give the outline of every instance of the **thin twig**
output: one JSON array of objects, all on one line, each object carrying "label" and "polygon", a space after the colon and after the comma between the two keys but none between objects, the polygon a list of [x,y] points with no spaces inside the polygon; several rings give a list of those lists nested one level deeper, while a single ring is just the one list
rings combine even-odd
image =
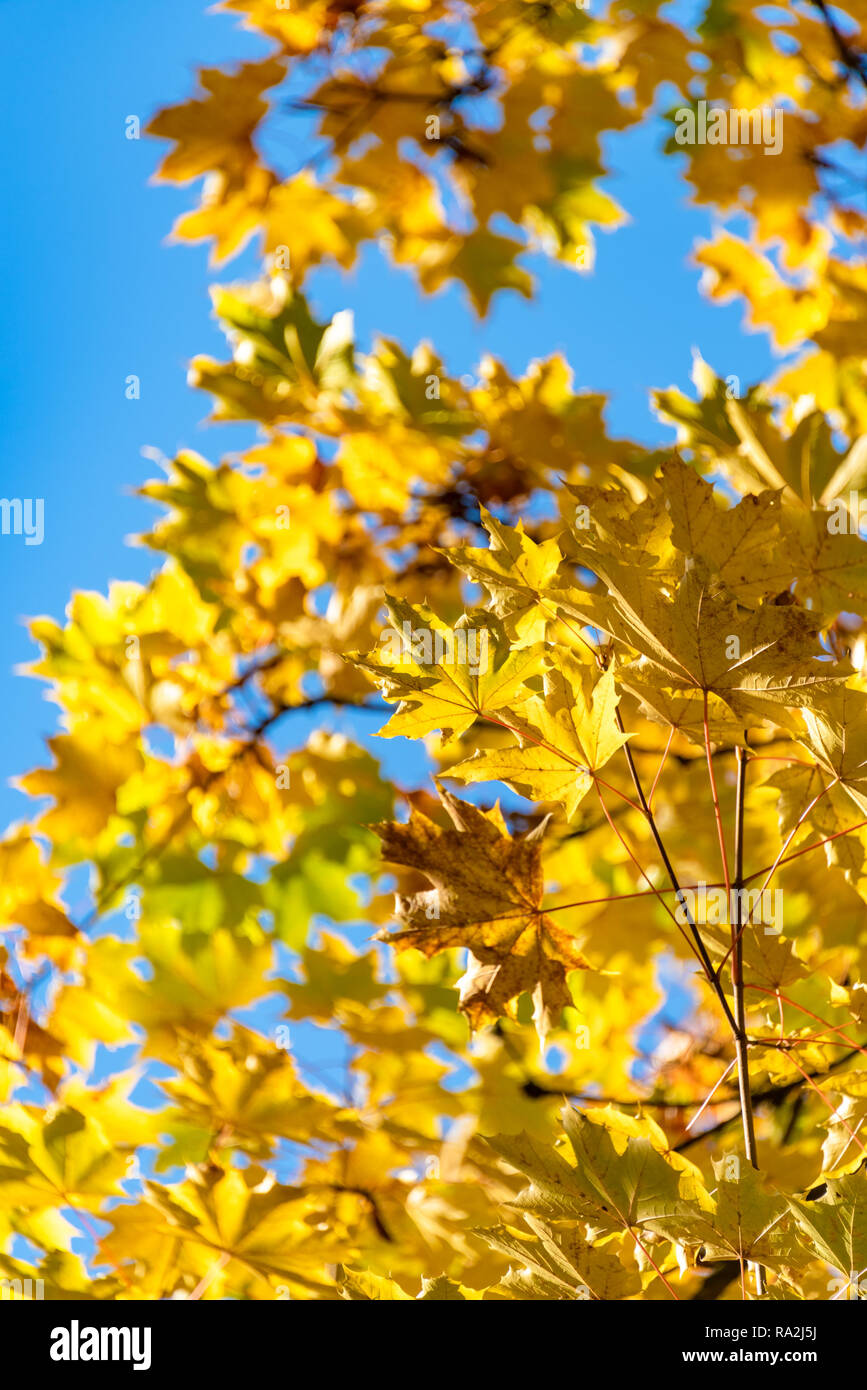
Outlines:
[{"label": "thin twig", "polygon": [[[791,1082],[754,1093],[752,1098],[754,1104],[781,1104],[791,1093],[800,1092],[806,1080],[821,1076],[830,1078],[832,1072],[848,1063],[859,1051],[854,1047],[849,1053],[839,1059],[826,1072],[818,1071],[812,1072]],[[740,1119],[740,1108],[731,1115],[698,1134],[691,1135],[673,1147],[672,1153],[682,1152],[703,1140],[712,1138]]]}]

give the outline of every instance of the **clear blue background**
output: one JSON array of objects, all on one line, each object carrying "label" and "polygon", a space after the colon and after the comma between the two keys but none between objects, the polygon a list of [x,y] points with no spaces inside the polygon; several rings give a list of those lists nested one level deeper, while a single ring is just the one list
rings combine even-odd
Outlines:
[{"label": "clear blue background", "polygon": [[[33,805],[5,781],[45,760],[41,740],[56,729],[56,709],[44,703],[40,683],[13,675],[13,666],[35,655],[21,620],[40,613],[60,618],[73,588],[105,589],[110,578],[146,578],[154,556],[125,545],[125,536],[147,528],[154,510],[130,491],[157,470],[139,451],[153,445],[166,454],[188,445],[213,458],[253,437],[244,427],[203,427],[210,401],[185,385],[186,363],[197,352],[224,353],[224,341],[210,315],[208,283],[253,277],[257,261],[253,251],[218,272],[208,270],[206,246],[166,246],[170,223],[193,202],[194,189],[148,185],[165,144],[124,138],[127,115],[148,119],[158,107],[190,96],[198,66],[261,56],[268,46],[238,26],[237,16],[207,14],[200,0],[149,0],[144,4],[78,0],[73,4],[2,0],[0,35],[7,114],[4,181],[5,324],[0,413],[5,425],[0,496],[45,497],[45,543],[27,548],[20,537],[0,537],[0,824],[29,815]],[[653,442],[671,437],[647,409],[647,389],[677,383],[688,389],[693,344],[724,375],[735,374],[744,385],[766,374],[771,358],[763,337],[743,334],[741,305],[709,305],[698,293],[698,271],[687,264],[693,242],[710,230],[705,212],[689,206],[679,158],[662,158],[663,126],[658,124],[608,140],[609,188],[632,216],[629,226],[598,238],[596,273],[586,277],[532,258],[541,286],[536,303],[500,296],[489,319],[476,321],[456,287],[430,300],[419,296],[408,273],[390,271],[370,248],[349,278],[324,268],[314,277],[310,293],[320,317],[351,306],[362,346],[378,331],[412,344],[429,337],[455,373],[466,372],[489,349],[519,372],[533,358],[562,348],[573,365],[577,387],[609,392],[611,430]],[[287,115],[267,146],[290,170],[304,158],[303,125]],[[141,400],[125,399],[125,378],[132,372],[141,378]]]}]

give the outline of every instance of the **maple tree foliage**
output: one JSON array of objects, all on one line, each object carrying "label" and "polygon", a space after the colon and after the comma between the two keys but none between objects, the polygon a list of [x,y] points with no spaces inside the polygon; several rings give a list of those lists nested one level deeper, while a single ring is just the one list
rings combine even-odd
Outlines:
[{"label": "maple tree foliage", "polygon": [[[144,542],[156,555],[152,579],[73,595],[65,622],[34,621],[35,665],[63,714],[44,766],[20,778],[35,813],[0,842],[3,949],[0,983],[0,1273],[44,1278],[47,1297],[305,1299],[849,1299],[867,1288],[867,927],[867,556],[856,501],[867,474],[866,267],[852,158],[867,142],[867,8],[796,0],[784,10],[713,0],[691,29],[664,17],[656,0],[580,8],[566,0],[227,0],[222,6],[269,42],[263,59],[200,73],[200,92],[152,120],[164,181],[204,183],[174,235],[208,242],[217,265],[256,239],[263,278],[214,289],[213,306],[232,351],[190,367],[217,420],[250,422],[251,447],[217,463],[183,451],[141,492],[160,512]],[[698,357],[691,392],[657,391],[658,447],[608,436],[602,396],[578,389],[561,355],[530,363],[521,377],[488,356],[471,385],[452,377],[430,344],[378,340],[361,352],[348,309],[319,323],[304,284],[320,263],[350,270],[369,241],[427,294],[455,281],[481,316],[496,295],[534,295],[526,251],[592,274],[594,237],[626,216],[607,190],[602,138],[651,120],[718,229],[695,253],[712,298],[740,297],[748,322],[799,357],[770,380],[735,393]],[[783,148],[674,142],[670,93],[694,110],[701,101],[784,112]],[[394,747],[365,736],[412,739],[430,774],[390,773]],[[93,910],[73,921],[62,894],[79,866],[91,873]],[[264,156],[302,121],[302,161]],[[107,1081],[90,1079],[104,1049],[123,1049]],[[90,1262],[70,1247],[84,1230],[95,1244]]]}]

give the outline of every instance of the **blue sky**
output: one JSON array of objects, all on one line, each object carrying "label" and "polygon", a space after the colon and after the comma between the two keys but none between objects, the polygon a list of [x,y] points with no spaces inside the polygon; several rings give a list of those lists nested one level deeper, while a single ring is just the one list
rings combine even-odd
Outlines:
[{"label": "blue sky", "polygon": [[[50,27],[33,0],[5,0],[0,9],[0,38],[9,124],[2,233],[6,254],[6,357],[0,382],[0,410],[5,423],[1,495],[45,499],[45,540],[28,548],[21,537],[0,536],[0,700],[0,822],[26,817],[30,803],[6,781],[43,760],[42,739],[56,729],[56,708],[43,701],[41,684],[13,675],[13,666],[35,655],[21,621],[27,615],[61,616],[73,588],[105,589],[111,578],[145,579],[154,556],[125,545],[125,536],[146,528],[154,512],[130,491],[155,471],[140,449],[153,445],[167,455],[184,445],[214,457],[253,438],[243,427],[204,427],[209,401],[185,385],[186,362],[197,352],[223,353],[224,341],[211,317],[207,285],[252,276],[257,262],[252,252],[217,273],[208,270],[206,247],[166,246],[171,221],[191,203],[193,190],[148,186],[163,144],[125,139],[124,122],[131,113],[145,121],[159,106],[190,95],[197,66],[261,55],[263,42],[237,28],[235,16],[207,14],[201,0],[148,0],[147,5],[94,3],[52,7]],[[467,372],[488,349],[519,371],[533,358],[563,349],[573,365],[577,387],[610,392],[612,431],[651,441],[669,438],[647,411],[647,388],[675,383],[688,388],[693,344],[723,375],[736,374],[744,384],[765,375],[771,359],[764,337],[743,334],[741,306],[710,306],[698,293],[698,272],[686,264],[693,241],[710,231],[706,213],[689,206],[678,159],[662,158],[663,129],[659,126],[609,140],[609,188],[630,213],[630,225],[598,240],[596,272],[588,277],[530,260],[541,281],[536,303],[501,297],[487,321],[474,320],[456,288],[429,300],[418,295],[408,274],[391,272],[373,250],[347,278],[325,268],[314,277],[310,294],[320,318],[350,306],[362,347],[379,331],[408,345],[429,337],[454,372]],[[124,380],[134,372],[142,381],[139,401],[125,399]],[[298,129],[287,122],[287,143]]]}]

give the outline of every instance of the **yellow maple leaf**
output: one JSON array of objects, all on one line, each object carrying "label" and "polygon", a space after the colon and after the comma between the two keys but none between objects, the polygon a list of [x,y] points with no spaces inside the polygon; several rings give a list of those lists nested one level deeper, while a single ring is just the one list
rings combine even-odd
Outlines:
[{"label": "yellow maple leaf", "polygon": [[460,982],[460,1006],[473,1029],[504,1014],[515,1017],[521,994],[532,994],[536,1027],[543,1037],[572,999],[566,982],[569,971],[590,968],[571,935],[545,915],[541,907],[544,888],[539,833],[510,838],[498,808],[486,814],[440,789],[440,797],[454,825],[445,830],[417,811],[407,825],[391,822],[373,827],[383,842],[383,859],[419,870],[436,886],[430,890],[397,900],[398,917],[409,924],[405,930],[379,935],[403,950],[412,947],[429,956],[457,946],[470,950],[470,966]]}]

